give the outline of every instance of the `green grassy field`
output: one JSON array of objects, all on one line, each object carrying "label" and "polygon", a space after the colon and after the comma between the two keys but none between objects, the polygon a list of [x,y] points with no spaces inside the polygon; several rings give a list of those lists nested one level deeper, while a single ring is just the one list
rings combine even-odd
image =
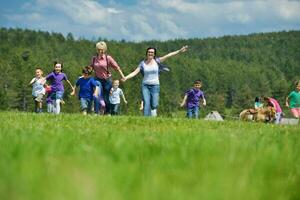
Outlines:
[{"label": "green grassy field", "polygon": [[58,116],[43,114],[1,112],[0,120],[0,200],[6,200],[23,199],[27,200],[68,199],[110,199],[114,200],[123,199],[241,199],[300,199],[300,126],[279,126],[268,124],[245,123],[237,121],[214,122],[201,120],[192,120],[168,118],[118,117],[102,117],[65,114]]}]

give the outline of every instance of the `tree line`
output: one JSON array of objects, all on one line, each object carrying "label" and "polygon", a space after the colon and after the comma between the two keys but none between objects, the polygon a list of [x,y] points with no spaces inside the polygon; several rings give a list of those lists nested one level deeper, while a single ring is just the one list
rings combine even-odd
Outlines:
[{"label": "tree line", "polygon": [[[152,46],[157,48],[157,55],[161,56],[184,45],[189,45],[189,50],[180,56],[169,59],[166,64],[170,67],[171,71],[160,74],[161,90],[159,113],[170,116],[180,110],[179,103],[187,89],[191,87],[195,79],[201,79],[203,83],[203,89],[208,103],[206,111],[217,110],[222,113],[236,114],[244,108],[253,107],[255,96],[267,95],[278,99],[283,108],[285,96],[293,89],[293,82],[300,79],[300,31],[287,31],[267,33],[259,33],[242,36],[227,36],[216,38],[194,39],[180,39],[165,41],[151,41],[135,42],[107,40],[100,37],[96,40],[88,40],[83,38],[75,39],[70,32],[66,37],[60,33],[7,28],[0,28],[0,68],[1,72],[0,87],[0,110],[14,110],[29,111],[33,110],[33,101],[31,95],[31,88],[27,85],[34,76],[35,67],[42,67],[45,76],[53,70],[52,61],[57,58],[64,61],[64,70],[73,84],[81,74],[81,69],[90,63],[90,59],[96,52],[95,43],[100,40],[106,41],[108,45],[108,52],[118,63],[126,75],[135,69],[140,61],[144,58],[147,47]],[[139,114],[138,108],[141,98],[140,88],[142,75],[121,85],[129,103],[122,107],[122,114]],[[70,97],[68,87],[64,98],[66,102],[63,109],[64,112],[79,112],[78,98]],[[117,74],[113,73],[113,78],[120,78]]]}]

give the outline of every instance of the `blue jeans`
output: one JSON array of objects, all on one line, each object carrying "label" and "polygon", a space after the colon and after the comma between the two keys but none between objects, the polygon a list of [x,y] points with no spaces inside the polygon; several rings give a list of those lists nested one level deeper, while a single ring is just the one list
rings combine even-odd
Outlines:
[{"label": "blue jeans", "polygon": [[119,109],[120,111],[119,107],[120,109],[120,104],[109,104],[110,112],[111,115],[119,115]]},{"label": "blue jeans", "polygon": [[80,100],[81,110],[84,111],[84,110],[88,112],[92,111],[91,110],[92,100],[87,98],[80,98]]},{"label": "blue jeans", "polygon": [[195,119],[199,118],[199,106],[198,106],[191,108],[187,108],[187,118],[190,118],[188,119],[195,117],[193,118],[197,118]]},{"label": "blue jeans", "polygon": [[[104,100],[106,106],[105,113],[109,113],[109,96],[110,90],[112,87],[112,80],[111,78],[105,79],[101,79],[95,78],[96,81],[99,86],[99,90],[103,93],[101,94]],[[95,108],[94,109],[96,113],[98,113],[100,109],[100,97],[96,98],[95,99],[94,104]]]},{"label": "blue jeans", "polygon": [[144,116],[151,116],[151,110],[157,109],[159,101],[159,99],[160,85],[152,85],[142,84],[142,92],[144,104]]}]

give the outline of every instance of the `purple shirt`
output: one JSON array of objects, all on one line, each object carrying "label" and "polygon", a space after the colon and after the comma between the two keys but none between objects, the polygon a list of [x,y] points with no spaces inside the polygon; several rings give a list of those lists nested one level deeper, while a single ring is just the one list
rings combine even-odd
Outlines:
[{"label": "purple shirt", "polygon": [[[112,68],[116,70],[119,70],[120,68],[115,60],[109,55],[106,56],[105,54],[100,57],[98,56],[93,56],[91,61],[90,66],[92,66],[95,72],[96,78],[102,79],[106,79],[111,77],[111,73],[109,70],[109,68]],[[107,57],[107,61],[106,59]]]},{"label": "purple shirt", "polygon": [[204,93],[200,90],[193,88],[189,90],[185,93],[187,96],[187,104],[186,102],[187,108],[191,108],[198,107],[200,106],[200,102],[199,104],[201,98],[204,99]]},{"label": "purple shirt", "polygon": [[65,75],[67,74],[62,73],[56,74],[58,73],[52,72],[46,76],[46,80],[50,81],[51,83],[51,88],[53,92],[62,91],[63,93],[64,89],[63,83],[62,81],[64,80],[68,80],[67,76]]}]

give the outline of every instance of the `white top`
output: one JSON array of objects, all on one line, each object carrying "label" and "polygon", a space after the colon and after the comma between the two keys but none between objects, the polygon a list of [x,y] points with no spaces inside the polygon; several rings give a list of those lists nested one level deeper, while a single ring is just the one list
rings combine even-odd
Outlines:
[{"label": "white top", "polygon": [[146,64],[145,61],[142,61],[141,65],[143,65],[144,76],[143,79],[143,84],[154,85],[159,85],[159,67],[157,63],[157,62],[154,61],[150,64]]},{"label": "white top", "polygon": [[112,104],[120,104],[120,96],[123,96],[123,92],[122,89],[118,88],[116,89],[112,88],[112,94],[109,95],[109,102]]},{"label": "white top", "polygon": [[32,90],[32,94],[35,98],[36,97],[41,94],[44,95],[45,95],[45,90],[44,86],[45,82],[45,79],[40,79],[36,77],[31,80],[34,81],[33,85],[31,86],[33,87]]}]

